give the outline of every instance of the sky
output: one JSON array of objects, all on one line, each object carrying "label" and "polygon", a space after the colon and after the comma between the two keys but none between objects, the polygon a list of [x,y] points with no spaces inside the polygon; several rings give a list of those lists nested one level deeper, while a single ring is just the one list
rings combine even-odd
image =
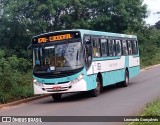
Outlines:
[{"label": "sky", "polygon": [[144,0],[144,3],[147,4],[148,7],[147,7],[150,12],[150,14],[148,18],[146,19],[145,20],[147,24],[153,25],[160,20],[160,15],[156,15],[153,13],[157,13],[155,12],[160,11],[160,0]]}]

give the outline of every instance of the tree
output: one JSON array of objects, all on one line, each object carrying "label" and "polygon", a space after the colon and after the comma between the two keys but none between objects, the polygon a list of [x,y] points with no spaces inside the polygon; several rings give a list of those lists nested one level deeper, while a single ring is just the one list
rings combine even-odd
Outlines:
[{"label": "tree", "polygon": [[160,21],[159,21],[155,23],[155,28],[160,30]]},{"label": "tree", "polygon": [[31,37],[36,34],[40,34],[40,33],[58,30],[65,29],[71,29],[80,28],[96,30],[103,31],[116,32],[121,33],[127,30],[133,30],[138,31],[143,25],[143,20],[146,16],[146,5],[142,5],[142,0],[136,0],[132,1],[128,0],[115,0],[117,1],[109,0],[100,0],[102,1],[94,0],[52,0],[23,0],[19,1],[15,0],[4,0],[3,3],[3,10],[2,21],[0,24],[1,29],[0,30],[0,46],[4,46],[8,49],[12,49],[19,53],[29,45]]}]

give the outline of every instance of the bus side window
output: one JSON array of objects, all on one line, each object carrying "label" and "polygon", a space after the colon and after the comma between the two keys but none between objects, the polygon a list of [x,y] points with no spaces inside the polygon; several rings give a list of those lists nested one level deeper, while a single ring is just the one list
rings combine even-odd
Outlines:
[{"label": "bus side window", "polygon": [[122,52],[121,40],[120,42],[120,40],[116,40],[116,45],[117,55],[120,56],[121,56]]},{"label": "bus side window", "polygon": [[127,41],[128,45],[128,51],[129,55],[132,55],[132,50],[131,41]]},{"label": "bus side window", "polygon": [[103,39],[105,38],[101,39],[101,50],[102,56],[107,56],[108,55],[107,44],[107,39]]},{"label": "bus side window", "polygon": [[107,38],[106,46],[106,50],[107,54],[106,52],[107,56],[109,56],[109,42],[108,44],[109,40]]},{"label": "bus side window", "polygon": [[108,44],[109,56],[113,56],[113,52],[112,41],[110,40],[109,39]]},{"label": "bus side window", "polygon": [[132,41],[132,47],[133,53],[134,55],[138,54],[138,50],[137,41]]},{"label": "bus side window", "polygon": [[93,56],[96,57],[100,57],[101,56],[100,49],[100,42],[98,38],[94,38],[92,39],[93,47]]},{"label": "bus side window", "polygon": [[124,55],[128,55],[128,53],[127,44],[125,40],[122,40],[122,54]]},{"label": "bus side window", "polygon": [[115,40],[112,40],[112,44],[113,52],[113,56],[117,56],[116,45]]}]

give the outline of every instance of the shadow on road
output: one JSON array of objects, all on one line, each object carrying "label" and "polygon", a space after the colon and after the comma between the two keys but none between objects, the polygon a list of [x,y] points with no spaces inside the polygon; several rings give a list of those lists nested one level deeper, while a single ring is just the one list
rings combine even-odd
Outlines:
[{"label": "shadow on road", "polygon": [[[73,93],[63,94],[61,100],[57,102],[52,99],[52,97],[50,97],[50,100],[48,100],[42,103],[59,103],[70,102],[81,101],[97,98],[99,97],[92,97],[89,90],[89,92],[88,92],[81,92]],[[100,96],[106,94],[110,93],[108,92],[117,91],[118,89],[122,89],[122,87],[120,87],[116,84],[114,85],[107,86],[103,88],[103,91],[102,91]]]}]

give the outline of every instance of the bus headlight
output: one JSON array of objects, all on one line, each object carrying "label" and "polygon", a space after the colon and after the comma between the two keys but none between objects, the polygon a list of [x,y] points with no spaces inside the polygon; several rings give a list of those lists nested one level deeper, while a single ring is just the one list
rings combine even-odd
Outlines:
[{"label": "bus headlight", "polygon": [[43,83],[38,82],[36,79],[33,79],[33,83],[37,85],[38,86],[44,87],[42,86],[44,86]]},{"label": "bus headlight", "polygon": [[70,80],[70,85],[74,84],[78,82],[83,79],[84,75],[83,72],[79,77],[71,81]]}]

